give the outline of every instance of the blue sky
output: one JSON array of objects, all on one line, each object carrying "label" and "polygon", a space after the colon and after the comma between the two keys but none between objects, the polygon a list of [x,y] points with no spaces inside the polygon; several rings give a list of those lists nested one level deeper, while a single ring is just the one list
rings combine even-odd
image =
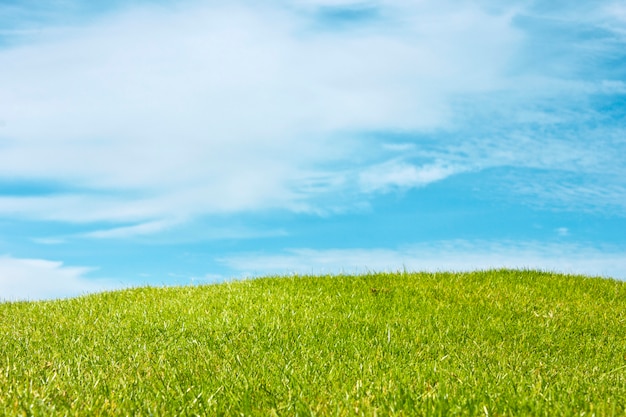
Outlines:
[{"label": "blue sky", "polygon": [[496,267],[532,268],[626,279],[626,5],[623,1],[599,0],[593,2],[456,0],[370,0],[166,1],[4,0],[0,5],[0,299],[45,299],[137,285],[200,284],[268,274],[361,272],[383,270],[469,270]]}]

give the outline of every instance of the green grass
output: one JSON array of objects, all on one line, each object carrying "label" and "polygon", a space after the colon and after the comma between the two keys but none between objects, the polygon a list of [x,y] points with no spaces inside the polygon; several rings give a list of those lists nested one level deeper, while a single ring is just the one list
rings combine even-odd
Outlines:
[{"label": "green grass", "polygon": [[611,280],[528,271],[501,270],[470,273],[386,273],[363,276],[333,276],[268,278],[198,287],[140,288],[51,302],[0,303],[0,415],[328,415],[335,416],[370,415],[626,415],[626,283]]}]

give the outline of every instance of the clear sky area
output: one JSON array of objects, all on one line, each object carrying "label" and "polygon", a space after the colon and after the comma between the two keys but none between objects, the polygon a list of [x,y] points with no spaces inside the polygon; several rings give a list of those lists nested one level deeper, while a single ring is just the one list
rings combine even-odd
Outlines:
[{"label": "clear sky area", "polygon": [[219,1],[3,0],[0,4],[0,300],[47,299],[131,286],[200,284],[274,274],[361,273],[371,271],[462,271],[498,267],[527,268],[626,279],[626,2],[615,0],[572,1],[490,0],[245,0]]}]

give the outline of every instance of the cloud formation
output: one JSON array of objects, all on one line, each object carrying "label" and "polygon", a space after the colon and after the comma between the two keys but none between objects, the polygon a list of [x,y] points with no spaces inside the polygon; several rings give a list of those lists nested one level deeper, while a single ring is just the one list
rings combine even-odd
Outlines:
[{"label": "cloud formation", "polygon": [[[70,183],[76,190],[55,195],[1,197],[0,215],[76,222],[107,221],[146,223],[175,220],[203,213],[232,212],[278,207],[294,210],[314,209],[316,195],[305,187],[309,178],[318,176],[319,166],[334,163],[349,164],[353,154],[363,152],[363,144],[349,138],[361,132],[391,130],[410,131],[443,127],[449,119],[448,99],[455,94],[488,92],[501,87],[508,59],[520,43],[520,33],[512,26],[510,14],[489,14],[469,3],[461,7],[420,5],[387,1],[376,5],[392,26],[373,19],[353,30],[320,30],[318,7],[348,7],[356,2],[305,2],[291,7],[237,3],[226,5],[192,2],[181,8],[135,7],[85,25],[56,28],[25,43],[0,51],[0,114],[4,123],[1,129],[0,177]],[[421,185],[427,178],[413,171],[407,185]],[[393,184],[398,175],[397,166],[385,174]],[[438,21],[452,19],[444,28]],[[480,55],[467,55],[468,48]],[[365,170],[381,169],[385,164]]]},{"label": "cloud formation", "polygon": [[[572,53],[542,55],[544,35],[553,29],[558,10],[543,9],[520,2],[498,7],[487,2],[331,1],[305,0],[259,5],[244,1],[226,4],[187,2],[177,7],[138,5],[104,15],[81,25],[64,20],[14,46],[0,50],[0,107],[1,129],[0,177],[72,184],[73,189],[60,194],[0,197],[0,215],[33,219],[78,222],[109,221],[132,225],[111,235],[162,229],[145,225],[178,223],[202,214],[237,212],[276,208],[300,211],[320,211],[320,194],[350,191],[358,201],[372,192],[419,187],[460,172],[474,171],[493,166],[516,166],[561,169],[566,166],[590,173],[599,167],[620,166],[613,152],[589,149],[588,142],[554,135],[576,118],[577,132],[596,138],[619,135],[613,128],[601,132],[578,123],[580,112],[587,112],[591,124],[598,120],[580,100],[592,94],[623,94],[623,81],[608,79],[577,80],[567,68],[581,71],[583,65]],[[439,138],[434,148],[418,139],[415,155],[427,161],[412,161],[407,153],[381,160],[358,136],[370,132],[430,133]],[[606,2],[604,7],[572,9],[559,28],[571,38],[579,37],[577,23],[623,34],[622,5]],[[609,40],[602,36],[582,40],[592,53],[610,56],[623,42],[623,36]],[[485,118],[496,121],[496,130],[466,134]],[[308,186],[326,172],[340,179],[321,188]],[[621,173],[612,170],[608,187],[622,188]],[[552,41],[553,48],[572,49],[569,37]],[[76,2],[65,5],[70,12],[84,9]],[[325,25],[340,18],[353,24]],[[555,101],[572,103],[557,111]],[[352,156],[370,155],[359,163]],[[604,139],[608,148],[617,142]]]},{"label": "cloud formation", "polygon": [[38,300],[70,297],[115,288],[110,282],[90,280],[84,277],[90,270],[89,268],[65,266],[60,262],[38,259],[23,259],[6,256],[0,256],[0,301]]},{"label": "cloud formation", "polygon": [[408,189],[423,186],[443,179],[459,172],[460,169],[439,163],[431,164],[419,167],[400,161],[392,160],[381,164],[373,166],[361,172],[359,180],[361,188],[366,191],[373,192],[385,192],[392,191],[396,189]]}]

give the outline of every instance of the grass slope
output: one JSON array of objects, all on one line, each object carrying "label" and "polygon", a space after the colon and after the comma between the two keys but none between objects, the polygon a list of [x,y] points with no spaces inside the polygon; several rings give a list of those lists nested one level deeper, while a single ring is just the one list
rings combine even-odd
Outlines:
[{"label": "grass slope", "polygon": [[519,415],[626,415],[626,283],[529,271],[501,270],[459,274],[386,273],[363,276],[269,278],[199,287],[131,289],[61,301],[0,304],[0,415]]}]

